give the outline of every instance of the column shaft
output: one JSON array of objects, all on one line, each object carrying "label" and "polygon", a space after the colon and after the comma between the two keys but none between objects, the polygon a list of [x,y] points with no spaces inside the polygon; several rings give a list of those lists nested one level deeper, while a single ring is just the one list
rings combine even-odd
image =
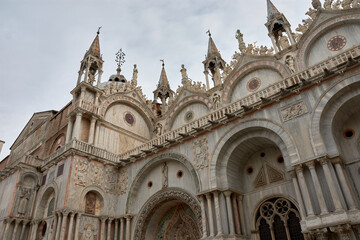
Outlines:
[{"label": "column shaft", "polygon": [[203,238],[206,238],[207,236],[207,225],[206,221],[205,204],[205,200],[203,195],[200,196],[201,208],[202,222],[203,234]]},{"label": "column shaft", "polygon": [[27,223],[28,222],[23,222],[22,228],[20,236],[20,240],[24,239],[24,235]]},{"label": "column shaft", "polygon": [[123,240],[124,232],[124,218],[121,218],[120,221],[120,240]]},{"label": "column shaft", "polygon": [[348,205],[350,210],[356,209],[356,205],[354,200],[353,195],[349,186],[349,183],[345,175],[343,167],[342,167],[340,162],[336,162],[334,165],[338,176],[339,177],[339,181],[340,183],[346,199],[346,201]]},{"label": "column shaft", "polygon": [[237,205],[236,197],[235,194],[232,198],[233,212],[235,222],[235,226],[236,234],[241,234],[240,226],[239,213]]},{"label": "column shaft", "polygon": [[310,215],[314,215],[314,213],[308,190],[303,173],[303,171],[302,166],[298,166],[296,169],[297,176],[299,180],[300,188],[302,193],[306,208],[308,217]]},{"label": "column shaft", "polygon": [[79,140],[80,138],[80,130],[82,117],[82,113],[78,112],[77,114],[76,112],[76,117],[74,126],[73,131],[73,135],[72,133],[73,138],[75,138]]},{"label": "column shaft", "polygon": [[98,142],[100,127],[99,121],[97,121],[96,126],[94,138],[94,146],[98,146]]},{"label": "column shaft", "polygon": [[325,176],[330,192],[335,207],[335,211],[338,211],[342,209],[342,205],[341,204],[340,199],[337,192],[335,188],[335,183],[331,174],[328,164],[328,160],[324,158],[319,160],[323,168]]},{"label": "column shaft", "polygon": [[18,227],[20,222],[17,220],[16,219],[15,224],[14,230],[12,236],[12,240],[15,240],[16,238]]},{"label": "column shaft", "polygon": [[72,239],[73,228],[74,214],[75,213],[71,213],[70,218],[69,228],[68,231],[68,235],[67,239],[70,240]]},{"label": "column shaft", "polygon": [[299,210],[301,218],[301,219],[305,219],[306,213],[305,214],[305,209],[303,201],[300,190],[297,178],[295,173],[293,173],[292,176],[293,183],[296,195],[299,205],[300,209]]},{"label": "column shaft", "polygon": [[207,193],[209,194],[206,194],[206,197],[208,206],[209,220],[209,224],[210,236],[214,236],[214,226],[213,215],[212,204],[211,193]]},{"label": "column shaft", "polygon": [[3,220],[3,225],[2,230],[0,236],[0,240],[4,240],[6,239],[5,236],[7,235],[8,229],[10,225],[9,221],[7,220]]},{"label": "column shaft", "polygon": [[100,238],[101,240],[105,240],[105,223],[106,219],[102,218],[101,219],[101,236],[100,234],[101,237]]},{"label": "column shaft", "polygon": [[221,235],[223,234],[221,220],[220,208],[219,199],[219,194],[217,191],[213,193],[214,197],[215,209],[216,218],[217,230],[217,235]]},{"label": "column shaft", "polygon": [[118,238],[118,229],[119,221],[117,218],[115,221],[115,228],[114,232],[115,230],[114,235],[114,240],[117,240]]},{"label": "column shaft", "polygon": [[244,196],[240,195],[238,197],[238,206],[239,210],[240,218],[241,231],[242,235],[246,235],[246,229],[245,220],[243,204],[243,197]]},{"label": "column shaft", "polygon": [[75,231],[74,236],[74,240],[79,240],[79,231],[80,217],[81,217],[80,213],[78,213],[76,218]]},{"label": "column shaft", "polygon": [[88,142],[89,144],[93,144],[94,143],[95,129],[96,118],[92,117],[91,120],[89,132],[89,138]]},{"label": "column shaft", "polygon": [[71,140],[72,136],[73,126],[73,122],[71,118],[69,117],[67,128],[66,136],[66,140],[65,142],[67,143]]},{"label": "column shaft", "polygon": [[50,233],[49,240],[54,240],[56,235],[56,231],[58,220],[58,218],[56,214],[54,215],[54,219],[53,228],[49,231],[51,231]]},{"label": "column shaft", "polygon": [[229,225],[230,234],[233,235],[235,234],[234,224],[234,220],[231,202],[230,195],[231,197],[231,192],[229,191],[225,191],[227,192],[224,192],[226,199],[227,213]]},{"label": "column shaft", "polygon": [[131,221],[130,223],[131,218],[130,217],[126,217],[126,240],[130,240],[130,227]]},{"label": "column shaft", "polygon": [[109,240],[111,240],[111,224],[113,219],[111,219],[109,218],[108,222],[107,237],[106,239]]},{"label": "column shaft", "polygon": [[310,171],[314,185],[318,201],[320,206],[321,212],[321,214],[325,214],[328,213],[328,212],[325,200],[323,195],[322,190],[315,168],[315,164],[313,161],[306,164],[308,167]]},{"label": "column shaft", "polygon": [[66,212],[63,213],[61,228],[61,231],[59,240],[63,240],[65,239],[65,235],[67,227],[67,219],[68,213]]},{"label": "column shaft", "polygon": [[62,222],[62,217],[61,213],[58,213],[58,221],[56,231],[55,240],[59,240],[61,230]]}]

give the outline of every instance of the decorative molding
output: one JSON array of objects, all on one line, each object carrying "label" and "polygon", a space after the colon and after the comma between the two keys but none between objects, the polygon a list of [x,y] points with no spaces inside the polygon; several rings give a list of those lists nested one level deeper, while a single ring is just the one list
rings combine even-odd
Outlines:
[{"label": "decorative molding", "polygon": [[308,109],[307,106],[304,101],[302,101],[297,103],[296,103],[288,107],[284,108],[280,110],[281,114],[282,121],[285,122],[293,119],[308,113]]}]

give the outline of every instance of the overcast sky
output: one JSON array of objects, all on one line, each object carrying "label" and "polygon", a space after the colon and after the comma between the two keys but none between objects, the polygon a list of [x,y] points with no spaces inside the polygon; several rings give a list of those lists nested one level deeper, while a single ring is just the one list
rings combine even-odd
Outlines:
[{"label": "overcast sky", "polygon": [[[115,54],[121,47],[126,55],[126,61],[122,68],[122,74],[129,80],[131,80],[133,64],[137,64],[139,72],[138,81],[148,98],[153,98],[152,93],[160,76],[161,66],[160,59],[164,59],[166,71],[172,88],[174,92],[181,81],[180,67],[184,63],[192,80],[205,82],[202,65],[207,49],[208,37],[205,32],[210,29],[214,40],[224,60],[229,63],[232,55],[238,46],[235,36],[236,29],[240,29],[247,44],[257,41],[257,45],[272,46],[265,26],[267,11],[266,0],[104,0],[60,0],[0,0],[0,79],[1,83],[0,106],[0,139],[6,142],[0,155],[0,160],[9,154],[9,149],[35,111],[59,110],[71,100],[70,91],[75,87],[81,60],[94,39],[98,27],[102,26],[100,37],[100,47],[104,62],[103,82],[116,72]],[[273,0],[274,5],[289,19],[293,29],[306,18],[305,13],[311,5],[311,0]]]}]

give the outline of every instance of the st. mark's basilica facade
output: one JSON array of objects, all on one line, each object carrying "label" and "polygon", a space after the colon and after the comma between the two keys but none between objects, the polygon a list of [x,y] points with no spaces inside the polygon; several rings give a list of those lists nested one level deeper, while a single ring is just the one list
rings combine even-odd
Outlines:
[{"label": "st. mark's basilica facade", "polygon": [[98,33],[81,62],[76,86],[71,92],[73,99],[60,110],[35,113],[12,146],[10,155],[0,163],[0,240],[139,240],[252,239],[256,240],[347,239],[360,239],[360,45],[360,2],[356,0],[313,0],[306,19],[293,30],[285,16],[271,2],[267,0],[268,16],[266,26],[273,46],[259,46],[245,43],[241,31],[236,31],[239,48],[228,64],[221,56],[210,33],[207,53],[204,63],[205,84],[192,81],[187,75],[186,68],[182,64],[180,73],[182,84],[174,92],[170,87],[163,64],[158,84],[154,88],[154,99],[147,100],[137,82],[138,71],[135,64],[132,77],[121,76],[121,65],[124,59],[121,50],[117,55],[117,73],[104,80]]}]

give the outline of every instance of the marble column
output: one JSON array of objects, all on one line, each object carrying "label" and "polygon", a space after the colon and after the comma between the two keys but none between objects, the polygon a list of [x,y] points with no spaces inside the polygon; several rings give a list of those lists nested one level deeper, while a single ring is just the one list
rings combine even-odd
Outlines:
[{"label": "marble column", "polygon": [[299,214],[300,212],[301,219],[305,219],[306,215],[305,209],[303,201],[300,190],[298,182],[296,175],[296,174],[293,170],[290,174],[292,178],[293,183],[297,200],[299,204],[300,209],[299,210]]},{"label": "marble column", "polygon": [[111,226],[112,222],[114,219],[113,218],[109,218],[108,221],[107,236],[106,240],[107,238],[107,240],[111,240]]},{"label": "marble column", "polygon": [[50,240],[54,240],[56,233],[57,224],[58,218],[55,212],[52,226],[52,229],[50,229],[50,233],[48,239]]},{"label": "marble column", "polygon": [[239,213],[238,209],[237,202],[235,194],[234,193],[232,197],[233,213],[235,222],[235,226],[236,234],[241,234],[240,226]]},{"label": "marble column", "polygon": [[221,220],[220,208],[219,199],[219,193],[220,192],[217,191],[213,192],[214,197],[215,209],[216,218],[217,232],[217,236],[221,235],[223,234]]},{"label": "marble column", "polygon": [[32,224],[32,228],[30,238],[30,240],[35,240],[36,238],[38,228],[38,224],[41,222],[38,220],[33,220]]},{"label": "marble column", "polygon": [[61,230],[62,220],[62,215],[59,211],[57,214],[58,216],[58,220],[56,229],[55,240],[59,240]]},{"label": "marble column", "polygon": [[67,217],[69,213],[70,212],[64,211],[63,212],[61,228],[60,236],[59,240],[64,240],[65,238],[66,231],[67,227]]},{"label": "marble column", "polygon": [[68,122],[66,135],[66,139],[65,143],[67,143],[71,140],[72,136],[73,126],[73,121],[71,117],[69,117]]},{"label": "marble column", "polygon": [[79,214],[78,212],[76,218],[75,231],[74,236],[74,240],[79,240],[79,228],[81,216],[80,212]]},{"label": "marble column", "polygon": [[23,221],[22,224],[22,228],[20,236],[19,240],[20,238],[20,240],[25,239],[25,235],[24,237],[26,227],[28,223],[28,221]]},{"label": "marble column", "polygon": [[94,117],[92,117],[91,120],[89,132],[89,139],[88,143],[90,144],[94,144],[95,128],[95,124],[97,119]]},{"label": "marble column", "polygon": [[209,219],[209,223],[210,237],[215,235],[214,232],[214,226],[213,215],[212,202],[212,198],[211,193],[207,193],[206,196],[208,207]]},{"label": "marble column", "polygon": [[101,229],[100,240],[105,240],[105,226],[106,226],[105,224],[106,218],[102,217],[101,219],[100,217],[101,225]]},{"label": "marble column", "polygon": [[119,220],[117,219],[116,218],[115,223],[114,238],[114,240],[117,240],[118,238],[118,230]]},{"label": "marble column", "polygon": [[295,45],[296,43],[294,39],[292,33],[291,35],[291,31],[290,28],[286,27],[285,26],[285,30],[288,36],[288,38],[290,41],[290,45]]},{"label": "marble column", "polygon": [[231,201],[230,197],[232,193],[231,191],[225,191],[224,193],[226,198],[226,202],[227,212],[229,226],[230,234],[233,235],[235,234],[234,224],[234,220],[232,208]]},{"label": "marble column", "polygon": [[98,120],[95,125],[96,125],[94,139],[94,146],[98,146],[98,141],[100,129],[100,124]]},{"label": "marble column", "polygon": [[75,214],[76,213],[72,212],[70,214],[70,221],[68,231],[68,235],[67,239],[70,240],[72,239],[73,227],[73,223]]},{"label": "marble column", "polygon": [[306,165],[309,169],[311,174],[315,189],[315,190],[320,207],[321,211],[321,214],[325,214],[328,213],[328,212],[325,200],[323,195],[322,188],[319,181],[315,168],[315,162],[313,161],[309,161],[311,162],[306,163]]},{"label": "marble column", "polygon": [[300,187],[305,204],[307,212],[307,215],[310,216],[314,215],[314,213],[308,190],[303,173],[303,169],[300,165],[296,167],[296,173],[299,181]]},{"label": "marble column", "polygon": [[21,221],[22,220],[15,220],[15,224],[12,236],[12,240],[16,240],[16,237],[19,225]]},{"label": "marble column", "polygon": [[206,79],[206,87],[208,91],[210,89],[209,78],[209,72],[208,71],[204,71],[204,72]]},{"label": "marble column", "polygon": [[82,112],[77,112],[76,115],[75,123],[74,125],[72,137],[78,139],[79,141],[80,137],[80,131],[82,116]]},{"label": "marble column", "polygon": [[276,43],[276,40],[274,35],[269,35],[271,39],[275,52],[276,53],[280,52],[279,51],[278,47]]},{"label": "marble column", "polygon": [[124,237],[124,218],[122,218],[124,217],[120,218],[120,240],[124,240],[123,235]]},{"label": "marble column", "polygon": [[204,195],[200,195],[199,198],[200,198],[201,208],[202,222],[203,234],[203,238],[206,238],[207,236],[207,225],[206,221],[205,204],[205,199]]},{"label": "marble column", "polygon": [[2,231],[1,229],[0,236],[0,240],[5,240],[5,236],[6,236],[8,229],[10,225],[10,223],[8,219],[4,219],[3,222]]},{"label": "marble column", "polygon": [[130,240],[130,228],[131,220],[131,216],[126,216],[126,240]]},{"label": "marble column", "polygon": [[245,218],[243,204],[243,195],[239,195],[237,196],[238,200],[238,206],[240,217],[241,234],[244,235],[246,235],[246,231]]},{"label": "marble column", "polygon": [[342,206],[337,192],[335,188],[335,183],[332,175],[330,171],[330,169],[328,165],[328,159],[326,158],[322,158],[318,160],[321,164],[323,168],[326,180],[326,181],[328,185],[333,202],[335,207],[335,211],[339,211],[342,210]]},{"label": "marble column", "polygon": [[341,164],[341,160],[338,158],[333,162],[336,170],[337,175],[339,179],[340,184],[342,189],[347,203],[350,210],[353,210],[357,208],[356,205],[352,192],[349,185],[349,182],[345,175],[344,170]]}]

